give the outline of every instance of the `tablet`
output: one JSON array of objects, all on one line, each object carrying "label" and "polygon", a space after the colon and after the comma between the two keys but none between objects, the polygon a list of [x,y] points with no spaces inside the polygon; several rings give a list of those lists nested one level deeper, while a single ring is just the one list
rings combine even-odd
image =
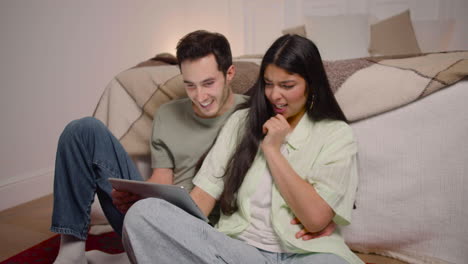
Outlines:
[{"label": "tablet", "polygon": [[110,182],[114,189],[121,191],[125,191],[137,194],[144,198],[153,197],[163,199],[182,209],[196,217],[208,222],[207,218],[195,203],[186,189],[173,185],[168,185],[160,184],[149,182],[132,180],[128,180],[115,178],[109,178],[109,182]]}]

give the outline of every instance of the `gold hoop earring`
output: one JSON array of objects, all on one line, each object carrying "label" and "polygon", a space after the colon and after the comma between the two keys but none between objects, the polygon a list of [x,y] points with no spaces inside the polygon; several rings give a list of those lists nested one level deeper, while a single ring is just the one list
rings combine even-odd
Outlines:
[{"label": "gold hoop earring", "polygon": [[309,110],[311,110],[313,107],[315,99],[315,94],[312,94],[312,97],[311,102],[309,106]]}]

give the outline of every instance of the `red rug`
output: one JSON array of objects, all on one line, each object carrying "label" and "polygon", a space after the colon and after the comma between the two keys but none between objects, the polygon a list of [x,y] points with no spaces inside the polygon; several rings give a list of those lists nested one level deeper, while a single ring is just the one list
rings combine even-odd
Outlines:
[{"label": "red rug", "polygon": [[[58,253],[60,242],[59,234],[52,237],[20,253],[0,263],[1,264],[27,264],[31,263],[40,264],[52,264]],[[114,232],[110,232],[102,235],[89,235],[86,244],[86,251],[97,250],[112,254],[122,253],[124,250],[121,242],[121,238]],[[366,263],[370,264],[374,263]]]},{"label": "red rug", "polygon": [[[1,264],[23,264],[27,263],[50,264],[54,261],[58,253],[60,242],[59,234],[52,237],[20,253],[0,263]],[[86,244],[86,251],[97,250],[112,254],[120,253],[124,252],[120,237],[115,232],[111,232],[100,235],[89,235]]]}]

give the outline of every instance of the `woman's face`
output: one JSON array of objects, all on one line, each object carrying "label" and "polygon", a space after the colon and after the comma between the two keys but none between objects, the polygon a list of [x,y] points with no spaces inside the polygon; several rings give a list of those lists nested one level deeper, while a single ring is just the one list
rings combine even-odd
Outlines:
[{"label": "woman's face", "polygon": [[291,74],[279,67],[273,64],[269,64],[266,68],[264,73],[265,91],[265,95],[271,104],[276,114],[281,114],[287,119],[291,127],[295,127],[305,112],[305,106],[307,98],[306,80],[297,74]]}]

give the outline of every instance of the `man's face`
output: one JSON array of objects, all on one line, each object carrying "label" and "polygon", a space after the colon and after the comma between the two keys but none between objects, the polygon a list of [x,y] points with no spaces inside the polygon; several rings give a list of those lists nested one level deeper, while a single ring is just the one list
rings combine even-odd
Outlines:
[{"label": "man's face", "polygon": [[234,97],[228,85],[234,76],[235,72],[234,65],[229,68],[225,77],[222,72],[218,70],[218,66],[214,55],[211,54],[199,59],[193,60],[186,60],[181,63],[181,71],[184,81],[186,91],[188,96],[192,102],[193,109],[197,116],[204,118],[210,118],[220,116],[230,109],[234,102]]}]

